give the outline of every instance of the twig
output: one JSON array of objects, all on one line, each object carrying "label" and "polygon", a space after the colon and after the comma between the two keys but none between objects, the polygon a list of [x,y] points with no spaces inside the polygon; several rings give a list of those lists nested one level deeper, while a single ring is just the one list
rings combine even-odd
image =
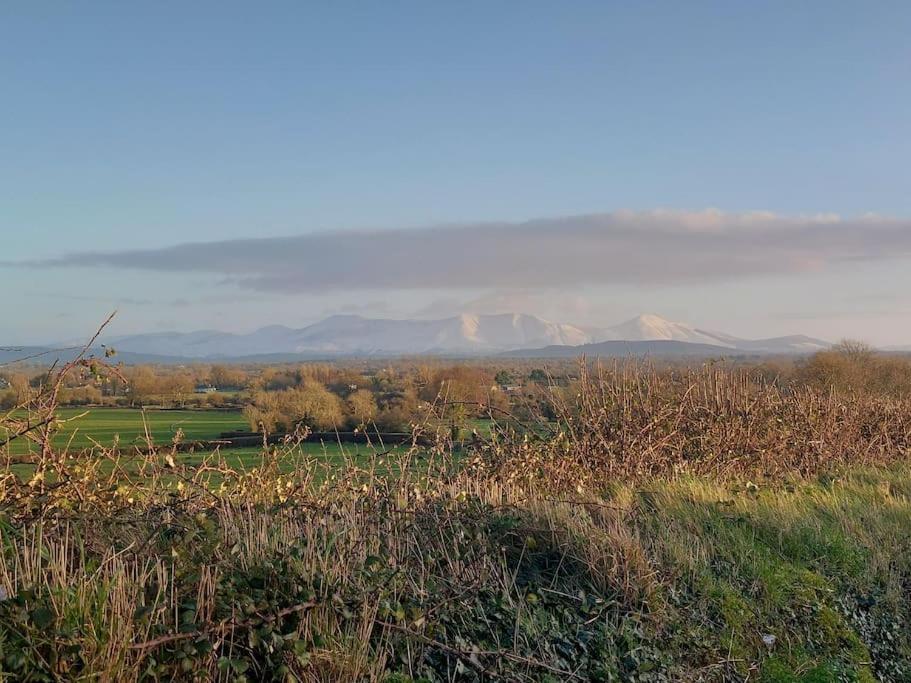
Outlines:
[{"label": "twig", "polygon": [[52,415],[34,424],[27,426],[21,430],[11,435],[4,440],[0,442],[0,448],[3,448],[11,442],[20,437],[27,435],[28,433],[46,425],[54,419],[54,415]]}]

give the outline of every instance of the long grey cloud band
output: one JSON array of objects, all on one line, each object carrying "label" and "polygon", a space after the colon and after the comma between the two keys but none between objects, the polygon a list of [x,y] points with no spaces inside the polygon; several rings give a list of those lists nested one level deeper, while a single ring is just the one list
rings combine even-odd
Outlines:
[{"label": "long grey cloud band", "polygon": [[297,236],[182,244],[158,249],[76,253],[23,266],[101,266],[158,271],[219,274],[245,288],[264,291],[309,292],[373,288],[402,289],[420,288],[541,287],[615,283],[665,285],[780,273],[796,273],[823,269],[836,262],[875,260],[911,256],[911,221],[869,217],[845,219],[832,216],[788,217],[765,213],[726,213],[715,211],[659,211],[611,213],[538,219],[519,223],[478,223],[425,228],[313,233]]}]

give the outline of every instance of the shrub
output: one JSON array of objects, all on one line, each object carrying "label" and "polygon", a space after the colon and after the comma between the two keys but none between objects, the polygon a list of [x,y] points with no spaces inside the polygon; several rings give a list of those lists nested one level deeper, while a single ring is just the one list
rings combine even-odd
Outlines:
[{"label": "shrub", "polygon": [[254,393],[251,403],[244,408],[244,414],[252,429],[258,430],[261,424],[269,431],[292,431],[298,426],[305,426],[315,430],[327,430],[335,428],[342,423],[343,415],[341,399],[313,380],[308,380],[302,387],[275,391],[262,391]]},{"label": "shrub", "polygon": [[816,353],[798,369],[795,380],[798,384],[824,389],[893,397],[911,398],[911,361],[903,357],[876,354],[870,347],[858,342],[843,341],[832,349]]},{"label": "shrub", "polygon": [[376,401],[371,391],[363,389],[357,389],[348,396],[347,402],[351,426],[356,427],[362,427],[371,423],[376,419],[378,409]]}]

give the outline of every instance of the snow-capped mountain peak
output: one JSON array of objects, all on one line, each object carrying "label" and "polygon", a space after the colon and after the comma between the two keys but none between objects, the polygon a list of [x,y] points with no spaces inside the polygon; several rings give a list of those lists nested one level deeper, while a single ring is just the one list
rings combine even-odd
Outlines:
[{"label": "snow-capped mountain peak", "polygon": [[717,345],[730,347],[734,345],[735,338],[718,333],[714,333],[697,329],[683,323],[671,321],[654,314],[642,314],[621,324],[608,328],[605,340],[648,341],[665,340]]}]

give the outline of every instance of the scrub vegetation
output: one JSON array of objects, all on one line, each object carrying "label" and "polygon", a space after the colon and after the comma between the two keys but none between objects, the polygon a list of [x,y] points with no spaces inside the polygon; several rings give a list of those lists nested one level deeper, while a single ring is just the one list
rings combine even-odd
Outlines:
[{"label": "scrub vegetation", "polygon": [[[240,467],[224,453],[187,456],[168,443],[141,452],[110,446],[87,451],[68,450],[56,441],[59,388],[74,375],[124,374],[103,359],[82,358],[53,372],[6,416],[6,451],[20,438],[34,441],[26,477],[9,466],[0,480],[0,669],[9,680],[438,681],[908,681],[911,675],[911,399],[895,387],[873,390],[817,378],[791,376],[754,366],[655,367],[630,362],[606,366],[582,362],[556,379],[549,371],[526,388],[534,400],[497,404],[449,395],[443,382],[427,403],[411,445],[362,451],[359,457],[320,458],[300,447],[310,426],[306,410],[281,426],[288,435]],[[467,440],[449,428],[454,420],[486,419],[486,428]],[[873,365],[874,356],[852,358],[838,360]]]}]

